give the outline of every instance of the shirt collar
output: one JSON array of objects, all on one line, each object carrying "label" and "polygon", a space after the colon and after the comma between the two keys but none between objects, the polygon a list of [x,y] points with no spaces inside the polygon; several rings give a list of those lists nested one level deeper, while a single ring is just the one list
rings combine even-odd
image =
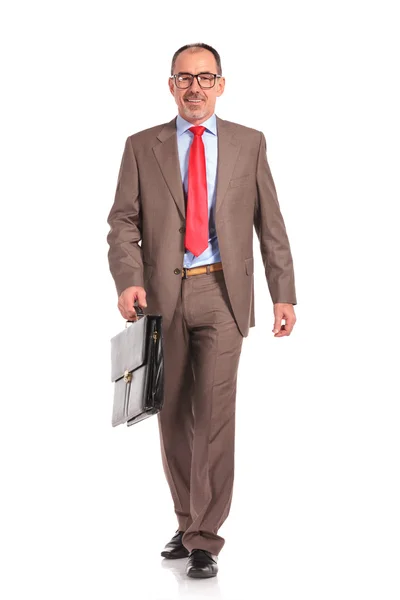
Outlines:
[{"label": "shirt collar", "polygon": [[[186,131],[191,127],[193,127],[193,124],[187,121],[178,113],[176,123],[176,127],[178,136],[182,135]],[[207,131],[217,136],[216,116],[214,112],[209,119],[200,124],[205,127],[206,127]]]}]

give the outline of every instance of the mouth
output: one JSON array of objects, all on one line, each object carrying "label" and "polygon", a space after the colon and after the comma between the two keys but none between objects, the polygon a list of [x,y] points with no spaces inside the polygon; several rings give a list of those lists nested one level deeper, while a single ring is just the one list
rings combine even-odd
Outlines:
[{"label": "mouth", "polygon": [[202,103],[204,101],[201,99],[193,99],[188,98],[190,99],[185,99],[185,102],[190,103],[192,105],[197,105]]}]

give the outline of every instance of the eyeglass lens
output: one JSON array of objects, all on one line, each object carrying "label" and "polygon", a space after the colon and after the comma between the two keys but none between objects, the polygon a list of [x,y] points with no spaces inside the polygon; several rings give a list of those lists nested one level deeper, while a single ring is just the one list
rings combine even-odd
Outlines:
[{"label": "eyeglass lens", "polygon": [[[186,73],[177,74],[175,78],[176,83],[177,87],[181,88],[188,88],[192,84],[194,76],[190,74]],[[209,73],[198,74],[197,77],[200,87],[205,88],[209,88],[213,87],[215,78],[213,74]]]}]

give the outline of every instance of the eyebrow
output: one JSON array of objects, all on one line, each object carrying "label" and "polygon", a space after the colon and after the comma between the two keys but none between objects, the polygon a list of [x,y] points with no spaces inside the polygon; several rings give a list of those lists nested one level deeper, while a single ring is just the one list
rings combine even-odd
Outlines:
[{"label": "eyebrow", "polygon": [[[207,74],[214,74],[210,71],[206,71],[198,73],[196,75]],[[194,74],[187,72],[179,72],[176,74],[187,74],[195,76],[194,75],[196,74]]]}]

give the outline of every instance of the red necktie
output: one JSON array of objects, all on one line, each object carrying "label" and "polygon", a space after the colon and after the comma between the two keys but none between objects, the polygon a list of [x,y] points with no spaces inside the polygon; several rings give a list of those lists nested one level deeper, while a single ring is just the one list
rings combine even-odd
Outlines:
[{"label": "red necktie", "polygon": [[188,193],[186,213],[186,222],[185,247],[197,257],[208,247],[208,203],[205,150],[202,136],[206,128],[202,126],[194,126],[189,129],[194,135],[190,149],[189,157],[188,178]]}]

